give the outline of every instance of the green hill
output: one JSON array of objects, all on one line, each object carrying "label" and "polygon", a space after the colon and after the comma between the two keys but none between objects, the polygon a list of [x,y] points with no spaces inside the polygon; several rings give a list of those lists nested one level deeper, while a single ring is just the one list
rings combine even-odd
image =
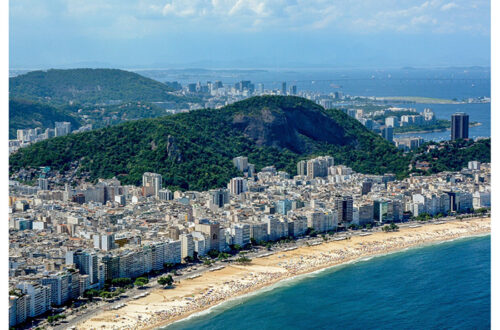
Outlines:
[{"label": "green hill", "polygon": [[36,127],[47,128],[54,128],[55,122],[58,121],[66,121],[71,122],[73,130],[81,126],[79,120],[69,113],[51,106],[30,101],[15,99],[11,99],[9,102],[9,138],[13,139],[16,138],[16,133],[17,129],[36,128]]},{"label": "green hill", "polygon": [[230,178],[238,174],[231,161],[233,157],[244,155],[258,168],[274,164],[278,170],[285,170],[294,176],[297,161],[317,155],[329,154],[335,158],[335,162],[345,164],[360,172],[379,174],[392,172],[402,176],[407,174],[409,159],[388,142],[368,130],[356,120],[337,110],[326,110],[311,101],[299,97],[264,96],[251,98],[217,110],[209,109],[151,119],[134,121],[103,129],[46,140],[23,149],[10,157],[11,171],[24,167],[50,166],[55,169],[66,169],[69,162],[78,160],[81,171],[90,173],[92,178],[108,178],[116,175],[124,183],[140,184],[142,175],[146,171],[161,173],[166,185],[183,189],[198,190],[225,186]]},{"label": "green hill", "polygon": [[431,165],[426,173],[436,173],[446,171],[459,171],[467,166],[469,161],[475,160],[484,163],[491,163],[491,138],[474,141],[472,140],[462,140],[435,142],[429,142],[414,152],[414,156],[411,163],[414,165],[418,162],[427,162]]},{"label": "green hill", "polygon": [[34,71],[14,77],[9,79],[10,89],[10,97],[28,99],[56,104],[80,103],[85,104],[101,104],[118,103],[131,101],[154,102],[186,102],[190,99],[169,94],[173,89],[162,83],[132,72],[115,69],[70,69],[66,70],[52,69],[45,71]]}]

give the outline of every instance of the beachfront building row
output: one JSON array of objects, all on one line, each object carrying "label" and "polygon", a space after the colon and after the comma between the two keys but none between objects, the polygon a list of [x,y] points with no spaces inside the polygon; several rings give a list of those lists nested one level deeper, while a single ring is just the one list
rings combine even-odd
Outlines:
[{"label": "beachfront building row", "polygon": [[29,318],[37,317],[47,312],[54,306],[60,306],[70,301],[79,297],[90,287],[88,281],[88,276],[82,275],[76,270],[69,268],[63,271],[53,272],[46,274],[31,274],[16,278],[11,284],[11,288],[9,298],[9,322],[10,326],[14,326],[23,323]]},{"label": "beachfront building row", "polygon": [[[433,215],[455,212],[465,212],[490,206],[490,188],[491,176],[489,164],[472,163],[460,172],[446,172],[397,180],[393,174],[369,175],[357,173],[345,165],[334,164],[333,158],[321,157],[297,164],[299,175],[292,176],[269,165],[253,176],[241,175],[229,182],[229,187],[200,192],[194,191],[165,191],[158,176],[149,173],[140,187],[122,185],[117,179],[101,180],[96,184],[81,183],[71,188],[60,174],[45,169],[31,169],[18,172],[19,179],[25,181],[44,175],[43,190],[10,181],[9,211],[10,245],[9,272],[12,289],[20,282],[35,280],[51,289],[51,299],[59,303],[93,288],[101,288],[107,281],[121,277],[134,278],[162,268],[168,264],[183,263],[193,258],[205,256],[212,250],[223,252],[254,241],[259,243],[304,235],[311,232],[322,233],[350,227],[397,222],[426,214]],[[245,159],[240,159],[239,167],[246,168]],[[68,275],[62,275],[72,269],[79,275]],[[19,307],[25,302],[24,298],[19,301]]]}]

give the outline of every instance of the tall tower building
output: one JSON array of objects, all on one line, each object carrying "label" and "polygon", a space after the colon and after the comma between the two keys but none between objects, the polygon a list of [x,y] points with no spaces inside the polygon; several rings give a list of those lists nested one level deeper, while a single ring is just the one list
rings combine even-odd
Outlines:
[{"label": "tall tower building", "polygon": [[247,189],[245,178],[239,177],[235,177],[230,180],[229,189],[230,189],[230,193],[234,195],[238,195],[246,191]]},{"label": "tall tower building", "polygon": [[244,172],[248,170],[248,158],[243,156],[239,156],[234,158],[233,159],[233,163],[236,168],[241,171]]},{"label": "tall tower building", "polygon": [[383,138],[389,141],[389,142],[393,142],[393,127],[391,126],[382,126],[381,131]]},{"label": "tall tower building", "polygon": [[281,94],[284,95],[288,94],[287,93],[286,86],[286,82],[282,82]]},{"label": "tall tower building", "polygon": [[318,157],[307,161],[307,178],[309,179],[313,179],[317,177],[327,177],[328,175],[328,169],[329,167],[334,165],[334,161],[333,157],[329,156],[324,156],[322,157]]},{"label": "tall tower building", "polygon": [[353,198],[350,196],[337,196],[335,199],[335,205],[337,210],[338,218],[338,222],[341,223],[351,223],[353,220]]},{"label": "tall tower building", "polygon": [[147,197],[150,196],[154,196],[158,197],[160,189],[162,188],[162,177],[160,174],[148,172],[143,173],[143,196]]},{"label": "tall tower building", "polygon": [[468,132],[469,126],[469,115],[465,113],[461,112],[460,112],[453,114],[451,120],[451,140],[463,139],[467,139],[469,136]]},{"label": "tall tower building", "polygon": [[307,162],[303,160],[297,163],[297,175],[304,176],[308,175],[307,174]]},{"label": "tall tower building", "polygon": [[208,207],[210,208],[214,207],[218,208],[222,207],[226,204],[229,203],[229,191],[226,189],[214,189],[209,191],[209,196]]}]

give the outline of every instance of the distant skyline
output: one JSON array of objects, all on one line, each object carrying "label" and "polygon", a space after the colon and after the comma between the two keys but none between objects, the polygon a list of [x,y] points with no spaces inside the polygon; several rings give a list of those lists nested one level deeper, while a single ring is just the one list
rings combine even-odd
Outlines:
[{"label": "distant skyline", "polygon": [[171,68],[192,67],[223,68],[260,68],[279,69],[309,67],[399,67],[408,66],[423,67],[446,66],[490,66],[490,1],[451,1],[447,0],[411,1],[383,0],[376,1],[272,0],[169,0],[108,1],[90,0],[10,0],[10,69],[21,69],[81,67]]}]

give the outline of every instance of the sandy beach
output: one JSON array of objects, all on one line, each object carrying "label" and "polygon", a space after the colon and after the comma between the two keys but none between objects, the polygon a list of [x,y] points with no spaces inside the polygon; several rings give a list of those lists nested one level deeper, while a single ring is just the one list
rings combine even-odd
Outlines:
[{"label": "sandy beach", "polygon": [[300,247],[294,250],[276,253],[267,257],[255,258],[247,265],[229,264],[223,269],[204,273],[196,278],[182,281],[170,289],[155,289],[146,297],[127,302],[125,307],[115,310],[105,311],[77,325],[77,329],[154,329],[184,318],[190,315],[204,310],[228,300],[269,286],[281,280],[374,255],[385,254],[411,247],[459,238],[490,233],[490,218],[473,218],[467,220],[448,222],[437,224],[423,224],[419,227],[411,228],[402,228],[396,232],[378,232],[364,236],[354,236],[348,240],[326,242],[319,245]]}]

